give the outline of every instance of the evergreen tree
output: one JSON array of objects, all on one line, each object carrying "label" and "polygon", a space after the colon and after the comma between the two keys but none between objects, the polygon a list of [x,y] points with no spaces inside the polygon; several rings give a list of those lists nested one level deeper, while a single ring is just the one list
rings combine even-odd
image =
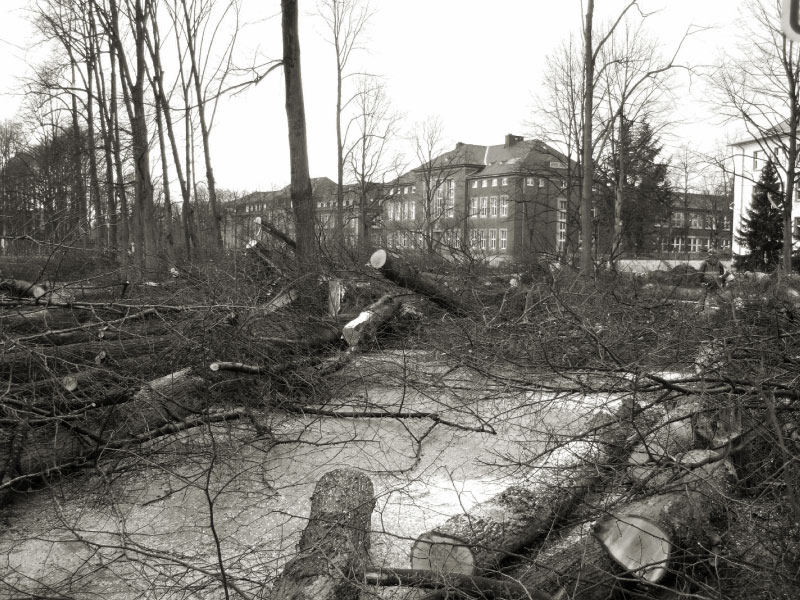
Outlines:
[{"label": "evergreen tree", "polygon": [[[624,163],[623,200],[621,210],[623,251],[639,255],[657,251],[658,231],[656,225],[668,217],[673,197],[673,193],[668,177],[669,162],[661,160],[662,145],[647,121],[635,122],[624,120],[615,149],[603,162],[604,169],[601,175],[604,185],[606,200],[600,226],[610,231],[613,218],[616,187],[619,183],[620,155]],[[604,245],[611,243],[609,238]]]},{"label": "evergreen tree", "polygon": [[772,271],[779,265],[783,241],[782,216],[783,195],[781,191],[780,181],[776,168],[769,160],[762,170],[760,179],[753,191],[751,207],[747,210],[747,216],[742,219],[743,224],[737,235],[737,241],[747,249],[746,253],[735,257],[735,265],[737,269],[760,271]]}]

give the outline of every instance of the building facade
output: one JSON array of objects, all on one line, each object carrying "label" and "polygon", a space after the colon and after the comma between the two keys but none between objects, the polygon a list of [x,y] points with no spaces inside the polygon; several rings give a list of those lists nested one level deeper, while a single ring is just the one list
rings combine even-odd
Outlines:
[{"label": "building facade", "polygon": [[702,257],[712,248],[718,251],[723,258],[731,258],[732,238],[733,209],[730,197],[725,195],[686,193],[676,193],[672,203],[669,219],[659,225],[659,236],[661,252],[660,258],[693,260]]},{"label": "building facade", "polygon": [[[776,167],[784,189],[786,184],[786,155],[783,150],[788,138],[784,132],[786,126],[779,126],[765,136],[752,136],[732,144],[734,165],[733,224],[734,233],[732,247],[733,254],[743,254],[746,250],[736,239],[751,204],[754,188],[761,176],[761,172],[767,161],[771,160]],[[793,225],[792,243],[795,249],[800,241],[800,186],[796,181],[791,210]]]}]

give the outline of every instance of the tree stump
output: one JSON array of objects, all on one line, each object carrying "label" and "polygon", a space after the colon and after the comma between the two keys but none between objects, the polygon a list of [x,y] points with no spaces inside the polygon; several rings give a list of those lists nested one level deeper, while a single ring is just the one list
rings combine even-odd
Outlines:
[{"label": "tree stump", "polygon": [[361,472],[349,469],[339,469],[327,473],[319,480],[312,495],[309,521],[298,544],[298,554],[287,563],[274,585],[270,598],[274,600],[304,599],[311,600],[357,600],[359,592],[353,577],[366,568],[370,541],[369,536],[372,512],[375,504],[373,485],[369,478]]},{"label": "tree stump", "polygon": [[661,493],[623,505],[593,523],[583,524],[569,531],[557,541],[532,555],[530,564],[515,570],[511,575],[524,586],[575,600],[606,600],[631,583],[657,584],[663,580],[667,573],[677,571],[681,563],[691,555],[704,554],[716,535],[713,522],[724,513],[724,502],[732,488],[732,481],[735,477],[733,466],[726,460],[717,460],[686,472],[673,485],[663,488]]}]

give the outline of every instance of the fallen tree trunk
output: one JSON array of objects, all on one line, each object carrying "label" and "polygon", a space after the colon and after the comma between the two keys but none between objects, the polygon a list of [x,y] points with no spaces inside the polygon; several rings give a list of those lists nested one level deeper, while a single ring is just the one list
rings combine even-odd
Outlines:
[{"label": "fallen tree trunk", "polygon": [[[16,475],[34,474],[72,463],[77,459],[91,460],[117,441],[136,437],[175,421],[179,421],[190,415],[200,413],[205,407],[206,387],[202,378],[191,375],[189,368],[155,379],[135,390],[130,388],[126,397],[121,396],[107,406],[87,406],[82,410],[55,415],[46,411],[31,410],[22,418],[20,427],[12,429],[7,427],[0,430],[0,446],[4,451],[0,458],[0,465],[9,465],[3,470]],[[32,427],[26,421],[36,422]]]},{"label": "fallen tree trunk", "polygon": [[290,237],[271,223],[271,222],[259,216],[254,218],[254,223],[257,229],[256,234],[259,234],[263,231],[282,242],[288,247],[294,251],[296,250],[296,241]]},{"label": "fallen tree trunk", "polygon": [[134,384],[133,377],[120,375],[111,370],[94,367],[71,373],[66,375],[36,380],[26,384],[9,386],[5,398],[7,402],[13,402],[17,405],[24,406],[45,408],[58,414],[71,408],[125,394]]},{"label": "fallen tree trunk", "polygon": [[554,544],[531,554],[531,562],[510,572],[511,577],[529,589],[540,589],[557,597],[568,597],[574,600],[607,600],[631,583],[658,584],[668,573],[677,571],[682,560],[690,561],[698,554],[708,554],[703,548],[711,547],[717,535],[711,523],[724,513],[724,502],[731,490],[734,473],[732,465],[727,460],[717,460],[686,472],[670,487],[664,488],[662,493],[623,505],[595,522],[582,525],[570,531]]},{"label": "fallen tree trunk", "polygon": [[373,486],[369,478],[361,472],[348,469],[339,469],[327,473],[318,481],[311,499],[311,510],[308,523],[300,538],[297,555],[289,561],[276,581],[269,597],[273,600],[306,599],[311,600],[356,600],[360,593],[354,582],[355,574],[363,573],[367,560],[370,542],[371,517],[375,502]]},{"label": "fallen tree trunk", "polygon": [[374,335],[378,329],[397,314],[401,305],[397,298],[389,295],[384,295],[378,300],[364,309],[358,316],[343,327],[342,336],[351,348],[357,347],[367,338]]},{"label": "fallen tree trunk", "polygon": [[6,333],[34,333],[49,329],[66,328],[78,325],[95,316],[91,311],[83,310],[72,310],[60,308],[33,307],[31,308],[19,308],[3,312],[0,316],[0,330]]},{"label": "fallen tree trunk", "polygon": [[399,256],[390,253],[383,249],[378,249],[371,256],[369,262],[370,266],[378,270],[388,279],[394,283],[423,295],[439,306],[456,315],[464,315],[468,314],[466,307],[454,294],[428,276],[403,263]]},{"label": "fallen tree trunk", "polygon": [[[5,350],[0,353],[0,377],[13,382],[27,382],[42,376],[48,377],[54,374],[68,374],[63,371],[74,371],[74,364],[84,364],[88,361],[100,364],[120,365],[129,359],[145,356],[145,360],[140,360],[140,366],[145,366],[162,354],[163,349],[173,347],[176,340],[174,334],[148,337],[133,337],[129,339],[98,339],[94,341],[51,347],[36,346]],[[187,351],[195,346],[186,346]],[[133,373],[140,372],[135,368]]]},{"label": "fallen tree trunk", "polygon": [[425,569],[447,574],[452,573],[470,575],[496,571],[505,558],[530,544],[553,528],[554,524],[572,509],[600,479],[605,468],[621,460],[621,449],[632,425],[629,406],[621,402],[614,414],[600,413],[592,421],[590,437],[569,443],[558,450],[558,458],[552,459],[556,464],[537,469],[534,474],[537,478],[509,488],[497,496],[478,504],[466,512],[455,515],[433,530],[420,535],[411,547],[411,566],[415,569]]},{"label": "fallen tree trunk", "polygon": [[43,286],[23,280],[12,279],[0,280],[0,292],[6,292],[15,297],[28,297],[38,299],[44,296],[47,292]]}]

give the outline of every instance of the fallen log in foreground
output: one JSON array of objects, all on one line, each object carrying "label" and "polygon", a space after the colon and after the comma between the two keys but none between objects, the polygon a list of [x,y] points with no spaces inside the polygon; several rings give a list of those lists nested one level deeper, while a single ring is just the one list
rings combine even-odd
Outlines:
[{"label": "fallen log in foreground", "polygon": [[107,403],[98,397],[95,407],[88,403],[81,409],[59,414],[32,406],[15,410],[18,420],[16,426],[4,425],[0,430],[0,472],[17,475],[31,475],[72,463],[77,459],[91,460],[109,447],[115,447],[116,441],[129,439],[200,412],[205,408],[206,387],[202,378],[191,375],[191,369],[185,369],[151,381],[138,389],[132,389],[115,397],[113,402]]},{"label": "fallen log in foreground", "polygon": [[632,425],[629,407],[622,402],[614,414],[600,413],[592,421],[592,432],[595,438],[571,442],[558,450],[558,456],[553,466],[537,469],[536,478],[521,485],[515,485],[464,513],[457,514],[438,527],[418,537],[411,549],[411,565],[413,569],[426,569],[441,573],[470,575],[496,571],[506,557],[529,545],[552,529],[555,523],[572,509],[600,479],[605,469],[621,460],[620,449]]},{"label": "fallen log in foreground", "polygon": [[607,600],[632,583],[645,584],[660,584],[668,573],[679,571],[682,561],[691,562],[697,555],[706,556],[717,535],[713,522],[724,514],[724,503],[731,491],[734,474],[733,466],[726,460],[718,460],[687,471],[672,486],[665,488],[662,493],[626,504],[595,522],[582,525],[569,532],[554,544],[531,555],[531,563],[516,569],[509,575],[528,589],[540,589],[559,597],[566,597],[576,600]]},{"label": "fallen log in foreground", "polygon": [[360,345],[362,341],[372,335],[384,324],[395,316],[399,310],[401,305],[399,301],[394,297],[389,295],[384,295],[378,300],[364,309],[357,318],[349,322],[343,327],[342,336],[350,347],[354,348]]},{"label": "fallen log in foreground", "polygon": [[423,295],[439,306],[456,315],[464,315],[468,313],[466,306],[451,292],[445,287],[435,281],[430,277],[403,263],[400,257],[390,253],[383,249],[378,249],[371,256],[369,262],[371,267],[378,270],[388,279],[396,284]]},{"label": "fallen log in foreground", "polygon": [[362,573],[367,563],[370,540],[371,517],[375,502],[373,486],[369,478],[361,472],[348,469],[339,469],[327,473],[318,481],[312,496],[309,520],[298,545],[298,554],[287,563],[277,580],[269,597],[273,600],[303,599],[312,600],[356,600],[360,593],[354,582],[355,574]]}]

